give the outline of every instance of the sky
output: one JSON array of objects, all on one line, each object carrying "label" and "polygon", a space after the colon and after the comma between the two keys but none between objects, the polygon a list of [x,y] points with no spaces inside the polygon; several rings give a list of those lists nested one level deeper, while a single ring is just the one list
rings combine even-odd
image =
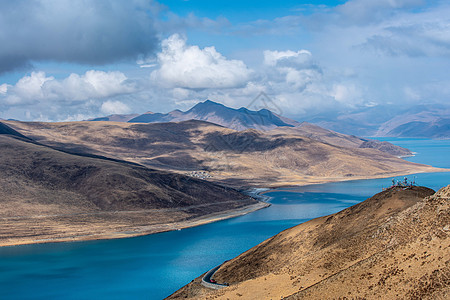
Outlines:
[{"label": "sky", "polygon": [[143,113],[147,111],[166,112],[176,109],[186,110],[198,102],[208,99],[236,108],[248,106],[260,93],[265,93],[279,109],[278,113],[299,120],[306,116],[330,112],[339,113],[388,104],[407,106],[422,104],[431,106],[450,103],[450,1],[402,0],[258,1],[150,0],[78,0],[0,0],[0,118],[30,121],[73,121],[114,114]]}]

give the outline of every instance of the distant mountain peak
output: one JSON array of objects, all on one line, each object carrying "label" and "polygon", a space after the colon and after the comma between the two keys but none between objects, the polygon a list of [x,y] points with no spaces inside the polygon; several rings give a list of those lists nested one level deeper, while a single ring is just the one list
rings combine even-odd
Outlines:
[{"label": "distant mountain peak", "polygon": [[267,109],[262,109],[258,111],[254,111],[244,107],[237,109],[228,107],[223,104],[208,99],[198,103],[185,112],[175,110],[167,114],[156,113],[154,114],[143,114],[132,119],[128,122],[145,123],[168,122],[178,122],[192,119],[209,122],[240,131],[248,129],[267,130],[282,126],[293,127],[299,122],[285,118],[279,116]]},{"label": "distant mountain peak", "polygon": [[203,104],[214,105],[219,105],[223,106],[223,104],[216,102],[215,102],[211,100],[208,99],[203,102],[198,103],[201,104],[199,103]]},{"label": "distant mountain peak", "polygon": [[229,108],[224,105],[210,100],[207,100],[203,102],[200,102],[195,105],[187,111],[186,112],[186,113],[198,111],[204,111],[204,112],[213,110],[222,109],[227,109]]},{"label": "distant mountain peak", "polygon": [[219,106],[224,107],[226,106],[222,104],[208,99],[209,100],[202,101],[204,102],[199,102],[190,109],[192,109],[200,107],[215,107]]},{"label": "distant mountain peak", "polygon": [[[101,117],[89,119],[86,121],[105,121],[122,122],[126,122],[133,118],[137,117],[139,115],[137,114],[113,114],[103,117]],[[152,112],[150,112],[145,113],[148,114]]]}]

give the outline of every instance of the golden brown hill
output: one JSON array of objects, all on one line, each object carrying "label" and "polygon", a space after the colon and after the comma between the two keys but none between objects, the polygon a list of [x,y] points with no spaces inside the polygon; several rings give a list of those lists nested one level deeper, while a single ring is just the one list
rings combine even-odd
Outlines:
[{"label": "golden brown hill", "polygon": [[306,137],[325,143],[337,146],[349,148],[373,148],[392,155],[400,157],[412,156],[413,154],[410,150],[390,143],[381,141],[364,139],[353,135],[348,135],[335,132],[307,122],[303,122],[295,127],[278,127],[268,132],[272,134],[283,133],[281,134],[291,133]]},{"label": "golden brown hill", "polygon": [[[207,122],[191,120],[177,123],[158,123],[144,124],[101,122],[74,122],[66,123],[6,122],[22,134],[49,145],[71,151],[97,154],[138,163],[150,167],[182,173],[203,170],[209,171],[213,177],[209,179],[220,183],[238,187],[247,186],[277,186],[293,184],[303,184],[353,179],[376,178],[423,172],[435,172],[441,170],[428,166],[411,163],[375,149],[357,148],[354,141],[350,139],[348,147],[335,145],[302,136],[298,132],[287,127],[285,131],[278,129],[273,132],[262,132],[253,129],[238,131]],[[340,143],[345,143],[345,138],[339,138]]]},{"label": "golden brown hill", "polygon": [[0,137],[0,246],[14,244],[81,239],[107,238],[128,236],[165,231],[197,224],[218,218],[220,214],[231,214],[235,210],[247,211],[263,207],[260,203],[230,188],[225,188],[212,183],[177,174],[150,169],[136,164],[89,155],[76,155],[59,151],[23,138],[12,131],[3,131]]},{"label": "golden brown hill", "polygon": [[351,299],[450,299],[450,185],[434,194],[432,190],[422,187],[413,187],[405,190],[391,189],[380,193],[359,204],[332,215],[318,218],[286,230],[222,265],[213,277],[218,282],[229,282],[230,286],[217,291],[202,287],[197,279],[169,297],[169,299]]}]

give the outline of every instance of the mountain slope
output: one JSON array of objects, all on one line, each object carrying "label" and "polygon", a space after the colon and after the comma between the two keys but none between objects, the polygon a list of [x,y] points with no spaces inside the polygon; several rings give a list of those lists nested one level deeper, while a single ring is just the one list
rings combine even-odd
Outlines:
[{"label": "mountain slope", "polygon": [[447,299],[450,295],[450,259],[448,250],[450,249],[450,185],[433,195],[433,190],[422,187],[414,187],[403,190],[394,188],[380,193],[365,201],[335,214],[315,219],[284,231],[235,258],[223,264],[215,274],[214,279],[218,282],[228,282],[231,286],[217,291],[203,288],[197,279],[169,297],[169,299],[281,299],[381,299]]},{"label": "mountain slope", "polygon": [[408,110],[383,123],[378,129],[376,135],[380,136],[407,137],[432,138],[450,138],[450,107],[442,106],[436,106],[430,107],[424,105],[418,106]]},{"label": "mountain slope", "polygon": [[[450,109],[448,105],[419,105],[410,107],[393,104],[387,104],[360,108],[348,112],[332,111],[316,115],[306,115],[301,118],[308,123],[307,127],[312,126],[320,132],[325,128],[332,132],[345,138],[359,136],[390,137],[450,138],[450,123],[449,119]],[[212,101],[208,100],[196,105],[186,112],[175,110],[166,114],[149,112],[141,115],[114,115],[93,119],[89,121],[107,121],[143,123],[174,122],[186,121],[192,119],[206,121],[240,131],[248,129],[269,130],[281,128],[303,127],[305,122],[299,122],[279,115],[267,109],[263,109],[256,111],[245,108],[233,109]]]},{"label": "mountain slope", "polygon": [[238,187],[247,186],[277,186],[287,184],[304,184],[320,182],[375,177],[385,177],[411,173],[440,171],[431,167],[408,162],[374,149],[342,147],[333,145],[302,136],[294,130],[261,132],[253,129],[238,131],[206,122],[192,120],[178,123],[151,123],[147,124],[100,122],[42,123],[7,122],[16,130],[40,142],[69,151],[76,151],[95,154],[137,163],[150,167],[182,173],[205,170],[213,177],[208,180]]},{"label": "mountain slope", "polygon": [[[266,109],[262,109],[258,111],[254,111],[243,107],[239,109],[233,109],[212,101],[208,100],[197,104],[189,110],[185,112],[179,110],[175,110],[166,114],[149,112],[128,120],[132,123],[148,123],[177,122],[191,120],[197,120],[209,122],[240,131],[251,129],[255,129],[265,131],[270,130],[290,132],[294,129],[297,134],[304,136],[326,143],[342,147],[359,148],[373,148],[397,156],[409,156],[413,154],[408,150],[391,144],[387,142],[381,142],[374,140],[369,140],[342,134],[305,122],[301,123],[278,115]],[[96,121],[120,121],[120,117],[114,117],[109,117],[93,119]]]},{"label": "mountain slope", "polygon": [[27,140],[29,140],[30,139],[10,127],[6,125],[1,122],[0,123],[0,135],[7,135],[20,138]]},{"label": "mountain slope", "polygon": [[114,114],[104,117],[100,117],[87,120],[90,121],[103,121],[122,122],[127,122],[132,119],[140,115],[138,114]]},{"label": "mountain slope", "polygon": [[406,137],[427,138],[431,138],[446,139],[450,138],[450,119],[438,118],[434,120],[429,122],[417,121],[409,121],[398,126],[386,132],[381,130],[376,134],[380,135],[398,137]]},{"label": "mountain slope", "polygon": [[360,138],[353,135],[349,135],[343,134],[329,130],[307,122],[302,122],[301,124],[291,128],[277,128],[270,131],[272,133],[294,133],[303,136],[325,143],[341,147],[352,148],[367,148],[376,149],[389,154],[400,157],[412,156],[413,154],[411,151],[405,148],[394,145],[390,143],[376,140]]},{"label": "mountain slope", "polygon": [[365,136],[392,137],[408,137],[450,139],[450,107],[447,105],[419,105],[410,107],[394,104],[386,104],[360,109],[346,113],[336,113],[332,115],[306,117],[308,121],[323,127],[347,134],[355,134]]},{"label": "mountain slope", "polygon": [[0,245],[23,243],[31,243],[46,239],[55,240],[80,239],[141,234],[167,230],[181,222],[185,222],[185,227],[190,220],[257,204],[256,201],[232,189],[222,187],[212,183],[180,175],[154,170],[141,166],[124,162],[67,153],[6,133],[3,129],[0,138],[0,228]]},{"label": "mountain slope", "polygon": [[292,120],[283,119],[279,116],[266,109],[262,109],[258,111],[249,110],[243,107],[239,109],[233,109],[212,101],[208,100],[204,102],[199,103],[186,112],[176,110],[167,114],[155,113],[148,113],[135,117],[127,122],[134,123],[174,122],[186,121],[191,119],[211,122],[229,128],[237,130],[243,130],[251,128],[261,130],[266,130],[281,126],[293,127],[296,122]]}]

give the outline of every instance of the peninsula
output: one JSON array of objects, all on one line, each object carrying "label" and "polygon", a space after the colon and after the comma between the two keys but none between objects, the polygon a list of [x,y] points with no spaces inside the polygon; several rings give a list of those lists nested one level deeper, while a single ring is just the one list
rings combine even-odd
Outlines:
[{"label": "peninsula", "polygon": [[220,266],[211,279],[219,283],[227,282],[229,286],[217,290],[201,284],[202,276],[196,279],[166,299],[169,299],[370,299],[447,299],[450,294],[449,285],[450,272],[448,250],[450,246],[450,185],[436,192],[424,187],[413,186],[408,188],[394,187],[382,192],[358,204],[331,215],[317,218],[284,231]]}]

